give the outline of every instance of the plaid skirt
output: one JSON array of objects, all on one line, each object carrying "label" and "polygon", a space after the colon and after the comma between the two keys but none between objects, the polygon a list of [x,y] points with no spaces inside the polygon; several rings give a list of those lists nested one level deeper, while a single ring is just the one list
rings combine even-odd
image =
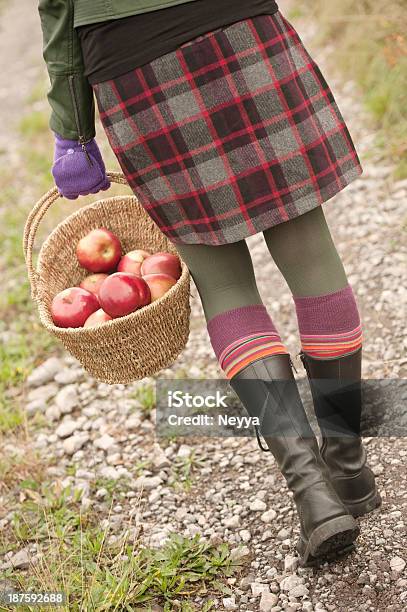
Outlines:
[{"label": "plaid skirt", "polygon": [[332,93],[315,61],[311,58],[295,29],[279,12],[247,19],[208,33],[149,63],[116,78],[93,85],[102,123],[114,152],[131,187],[148,213],[173,243],[218,245],[237,241],[303,214],[327,201],[363,172],[349,132]]}]

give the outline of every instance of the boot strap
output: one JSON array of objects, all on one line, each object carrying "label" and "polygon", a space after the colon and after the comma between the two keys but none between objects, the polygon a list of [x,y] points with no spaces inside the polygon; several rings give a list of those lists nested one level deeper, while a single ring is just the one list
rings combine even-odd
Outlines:
[{"label": "boot strap", "polygon": [[262,452],[271,452],[271,451],[268,447],[264,447],[262,443],[261,437],[259,431],[258,426],[255,426],[255,429],[258,445]]}]

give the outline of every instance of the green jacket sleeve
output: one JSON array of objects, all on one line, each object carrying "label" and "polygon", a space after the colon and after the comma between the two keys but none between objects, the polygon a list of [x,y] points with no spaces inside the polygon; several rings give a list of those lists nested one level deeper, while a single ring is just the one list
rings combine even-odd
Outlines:
[{"label": "green jacket sleeve", "polygon": [[95,111],[93,90],[84,74],[84,69],[81,49],[79,39],[74,27],[74,5],[73,0],[39,0],[39,11],[43,35],[43,56],[47,66],[51,86],[48,92],[48,99],[52,109],[50,121],[50,129],[67,139],[79,140],[83,142],[92,139],[95,135]]}]

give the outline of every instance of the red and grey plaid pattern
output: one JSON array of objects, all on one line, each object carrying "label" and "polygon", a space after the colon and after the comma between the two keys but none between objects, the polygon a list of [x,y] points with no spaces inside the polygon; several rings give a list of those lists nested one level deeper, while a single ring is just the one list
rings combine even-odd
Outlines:
[{"label": "red and grey plaid pattern", "polygon": [[206,35],[126,74],[94,86],[102,122],[111,145],[132,188],[151,217],[173,242],[217,245],[236,241],[307,212],[329,199],[363,172],[349,132],[332,94],[319,68],[309,55],[292,25],[278,12],[241,21]]}]

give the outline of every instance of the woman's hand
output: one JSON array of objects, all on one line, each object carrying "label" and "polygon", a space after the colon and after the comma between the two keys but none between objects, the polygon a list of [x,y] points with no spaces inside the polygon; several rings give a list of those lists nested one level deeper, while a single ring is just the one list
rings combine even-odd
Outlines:
[{"label": "woman's hand", "polygon": [[71,140],[67,140],[55,133],[55,148],[54,163],[52,169],[52,173],[57,187],[61,195],[69,199],[75,199],[82,195],[86,195],[108,189],[111,184],[106,174],[105,166],[98,145],[94,139],[83,144],[77,141]]}]

